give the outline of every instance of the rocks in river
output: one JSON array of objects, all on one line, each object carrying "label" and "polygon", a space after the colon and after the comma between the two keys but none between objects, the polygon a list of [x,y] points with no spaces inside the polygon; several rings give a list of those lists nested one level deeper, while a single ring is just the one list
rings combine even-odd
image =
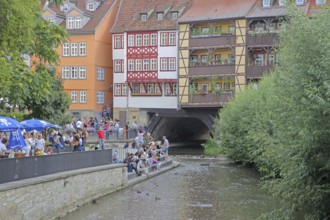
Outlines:
[{"label": "rocks in river", "polygon": [[159,197],[155,196],[155,199],[156,201],[162,199]]},{"label": "rocks in river", "polygon": [[137,190],[137,193],[143,193],[139,190]]},{"label": "rocks in river", "polygon": [[210,166],[210,164],[206,163],[202,163],[201,166]]}]

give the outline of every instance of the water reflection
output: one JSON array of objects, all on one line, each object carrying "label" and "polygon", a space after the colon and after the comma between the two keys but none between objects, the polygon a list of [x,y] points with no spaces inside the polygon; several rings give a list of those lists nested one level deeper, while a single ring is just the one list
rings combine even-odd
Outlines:
[{"label": "water reflection", "polygon": [[199,156],[182,156],[174,159],[182,163],[180,167],[141,183],[97,200],[95,204],[89,204],[80,208],[77,212],[72,213],[62,219],[78,220],[83,219],[89,220],[100,219],[108,220],[109,219],[156,219],[160,220],[164,219],[193,220],[217,220],[221,219],[228,220],[243,220],[256,219],[260,214],[274,209],[277,205],[275,201],[258,187],[259,179],[258,173],[251,169],[231,165],[223,158],[219,159],[209,158],[199,158]]}]

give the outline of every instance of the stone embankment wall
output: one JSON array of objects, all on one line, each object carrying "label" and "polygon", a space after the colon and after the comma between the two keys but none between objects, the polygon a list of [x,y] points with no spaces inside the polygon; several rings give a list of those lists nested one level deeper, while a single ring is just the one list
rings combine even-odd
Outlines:
[{"label": "stone embankment wall", "polygon": [[117,190],[127,185],[127,168],[123,165],[118,165],[114,164],[112,165],[100,166],[96,167],[54,174],[36,178],[28,179],[10,183],[0,184],[0,219],[13,220],[21,220],[32,219],[36,220],[43,219],[50,219],[67,213],[88,202]]}]

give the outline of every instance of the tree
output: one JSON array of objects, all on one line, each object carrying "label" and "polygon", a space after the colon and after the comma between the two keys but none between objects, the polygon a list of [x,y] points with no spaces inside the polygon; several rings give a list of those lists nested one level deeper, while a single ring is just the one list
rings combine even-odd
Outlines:
[{"label": "tree", "polygon": [[312,19],[302,14],[300,10],[290,7],[290,15],[286,30],[280,33],[279,50],[277,54],[279,64],[271,75],[262,79],[257,90],[250,87],[239,95],[220,112],[219,118],[216,122],[216,138],[220,143],[220,148],[225,151],[230,159],[254,164],[263,175],[263,185],[274,195],[283,199],[283,206],[280,210],[276,210],[263,216],[266,219],[293,219],[297,212],[303,212],[305,219],[330,219],[330,150],[329,146],[330,140],[330,51],[330,11],[328,7],[324,9]]}]

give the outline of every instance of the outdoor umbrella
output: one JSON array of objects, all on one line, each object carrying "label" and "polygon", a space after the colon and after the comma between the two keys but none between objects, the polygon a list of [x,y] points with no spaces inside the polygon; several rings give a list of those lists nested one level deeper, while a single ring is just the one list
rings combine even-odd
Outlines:
[{"label": "outdoor umbrella", "polygon": [[41,131],[48,128],[53,127],[54,127],[54,125],[47,121],[38,119],[29,119],[31,120],[26,120],[21,122],[22,128],[23,128],[27,131],[36,130],[40,132]]},{"label": "outdoor umbrella", "polygon": [[8,145],[8,149],[15,150],[17,150],[22,148],[26,146],[26,143],[23,137],[22,132],[22,131],[18,129],[18,130],[10,132],[10,136]]},{"label": "outdoor umbrella", "polygon": [[19,129],[21,126],[21,124],[17,121],[14,119],[2,116],[0,116],[0,131],[5,131],[3,132],[9,131],[13,131]]}]

